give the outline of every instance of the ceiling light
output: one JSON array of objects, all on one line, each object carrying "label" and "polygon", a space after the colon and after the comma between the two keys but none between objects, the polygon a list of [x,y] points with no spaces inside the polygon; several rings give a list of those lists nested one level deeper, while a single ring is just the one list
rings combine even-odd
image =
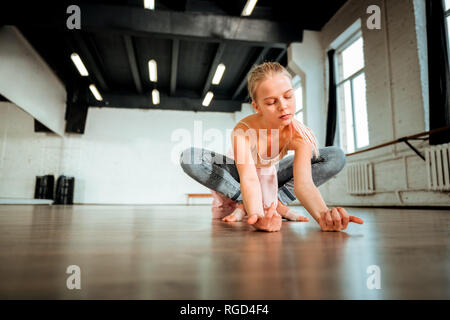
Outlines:
[{"label": "ceiling light", "polygon": [[150,81],[155,82],[157,82],[157,66],[156,61],[152,59],[148,63],[149,69]]},{"label": "ceiling light", "polygon": [[241,14],[243,16],[247,16],[251,15],[252,12],[256,4],[257,0],[247,0],[247,2]]},{"label": "ceiling light", "polygon": [[210,103],[213,97],[213,93],[210,91],[208,91],[202,103],[202,105],[206,107],[209,106]]},{"label": "ceiling light", "polygon": [[89,87],[89,88],[94,96],[98,101],[102,101],[103,100],[102,97],[94,84],[91,84]]},{"label": "ceiling light", "polygon": [[152,101],[154,105],[158,105],[160,103],[160,99],[159,92],[157,89],[153,89],[152,92]]},{"label": "ceiling light", "polygon": [[153,0],[144,0],[144,8],[152,10],[154,10],[155,6],[155,1]]},{"label": "ceiling light", "polygon": [[219,84],[224,73],[225,69],[225,65],[221,63],[217,66],[217,68],[215,74],[212,80],[212,84],[216,85]]},{"label": "ceiling light", "polygon": [[82,76],[87,76],[89,75],[87,70],[84,65],[81,59],[77,53],[72,53],[71,56],[71,58],[76,67],[81,75]]}]

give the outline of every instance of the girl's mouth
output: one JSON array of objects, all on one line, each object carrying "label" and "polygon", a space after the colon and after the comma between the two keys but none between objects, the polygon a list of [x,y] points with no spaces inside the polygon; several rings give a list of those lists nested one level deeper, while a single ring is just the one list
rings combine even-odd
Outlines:
[{"label": "girl's mouth", "polygon": [[290,118],[291,115],[289,114],[285,115],[284,115],[279,118],[285,120]]}]

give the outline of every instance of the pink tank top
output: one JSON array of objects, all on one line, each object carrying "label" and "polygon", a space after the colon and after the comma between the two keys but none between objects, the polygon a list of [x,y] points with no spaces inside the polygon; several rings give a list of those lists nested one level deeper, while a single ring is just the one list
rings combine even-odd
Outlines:
[{"label": "pink tank top", "polygon": [[[252,146],[254,151],[256,171],[258,176],[261,188],[264,209],[269,208],[273,202],[278,202],[278,188],[277,171],[275,165],[287,154],[289,142],[287,143],[276,157],[270,158],[262,158],[257,151],[257,146]],[[221,218],[232,213],[238,204],[229,198],[215,191],[211,190],[213,199],[212,206],[212,210],[213,218]],[[293,119],[290,126],[291,131],[290,140],[292,137],[292,129],[297,130],[303,138],[311,143],[315,155],[318,155],[318,150],[314,135],[310,129],[303,125],[298,120]],[[227,157],[234,159],[233,150],[229,149],[227,153]],[[241,121],[239,122],[251,129],[251,128],[246,122]]]},{"label": "pink tank top", "polygon": [[[256,167],[256,171],[259,179],[261,189],[263,204],[264,209],[269,208],[273,202],[278,202],[278,188],[277,171],[274,163],[269,166]],[[211,210],[212,208],[212,212],[213,218],[222,218],[232,213],[236,209],[237,203],[229,198],[211,189],[213,200]],[[227,157],[234,159],[233,152],[230,148],[227,153]]]}]

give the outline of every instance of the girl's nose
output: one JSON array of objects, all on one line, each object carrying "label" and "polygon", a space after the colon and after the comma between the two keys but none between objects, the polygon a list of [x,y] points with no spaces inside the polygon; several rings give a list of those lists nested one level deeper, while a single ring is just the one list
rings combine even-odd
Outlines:
[{"label": "girl's nose", "polygon": [[288,108],[287,103],[284,101],[282,101],[279,106],[280,106],[279,108],[280,110],[284,110]]},{"label": "girl's nose", "polygon": [[286,99],[282,98],[280,100],[280,109],[284,110],[284,109],[288,108],[288,101]]}]

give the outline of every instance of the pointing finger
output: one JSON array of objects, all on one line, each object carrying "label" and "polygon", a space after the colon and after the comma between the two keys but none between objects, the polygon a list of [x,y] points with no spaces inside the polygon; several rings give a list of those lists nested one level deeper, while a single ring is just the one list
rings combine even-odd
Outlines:
[{"label": "pointing finger", "polygon": [[360,224],[363,224],[363,220],[361,218],[354,216],[349,216],[349,221],[352,222]]}]

